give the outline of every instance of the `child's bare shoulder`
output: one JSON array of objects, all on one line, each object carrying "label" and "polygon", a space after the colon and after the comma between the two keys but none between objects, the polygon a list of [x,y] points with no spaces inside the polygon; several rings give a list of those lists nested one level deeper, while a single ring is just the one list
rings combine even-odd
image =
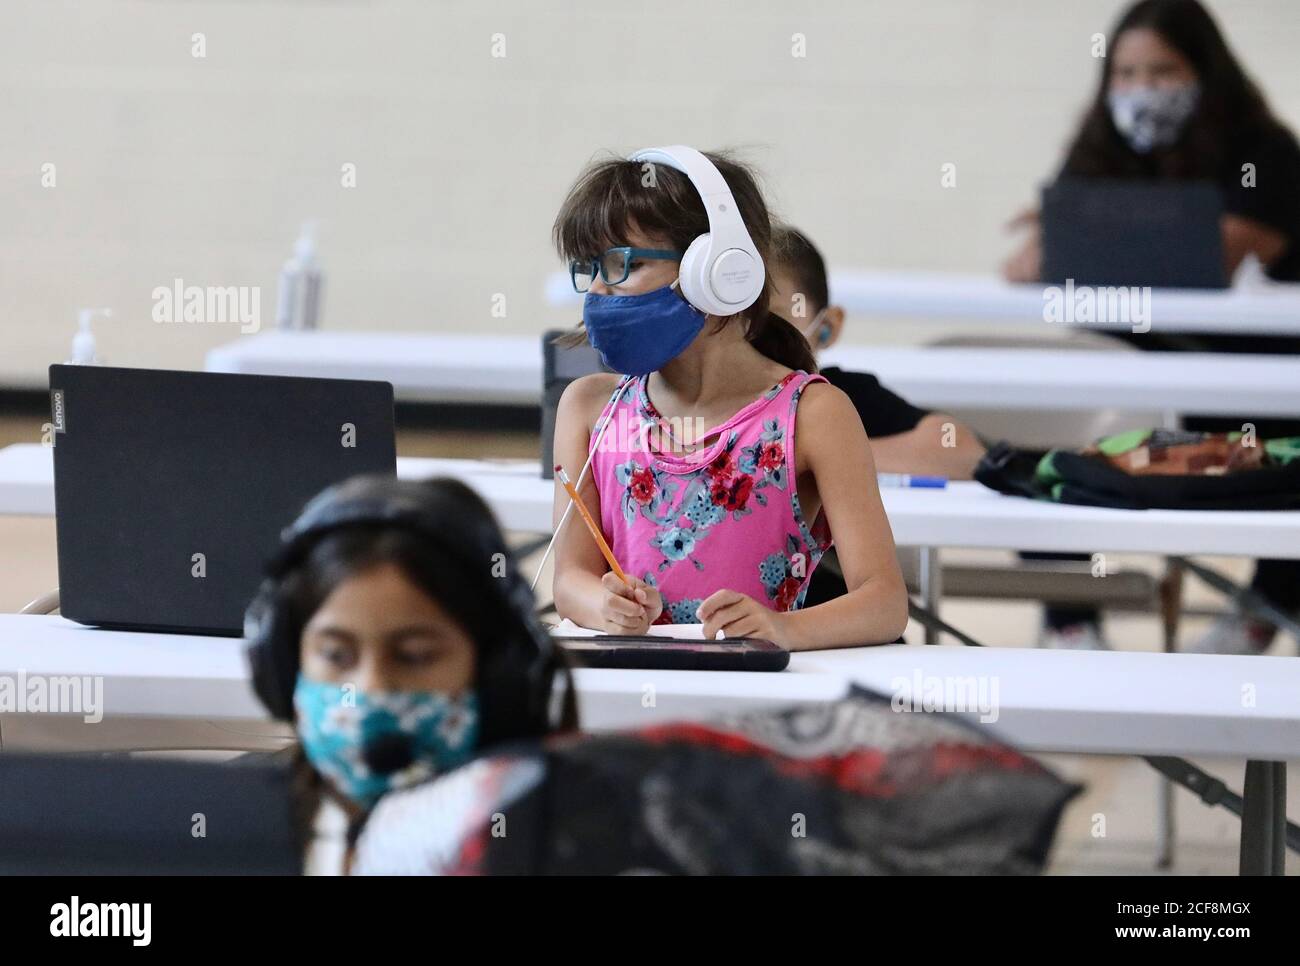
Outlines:
[{"label": "child's bare shoulder", "polygon": [[841,412],[846,407],[856,412],[851,399],[844,391],[828,382],[822,381],[810,381],[804,386],[801,398],[800,410],[806,407],[822,412],[832,413]]},{"label": "child's bare shoulder", "polygon": [[860,426],[860,416],[850,397],[842,390],[828,382],[816,381],[807,384],[804,388],[799,401],[797,412],[800,433],[806,437],[810,429],[815,432],[823,428],[830,436],[843,429],[845,419]]},{"label": "child's bare shoulder", "polygon": [[557,418],[569,417],[582,419],[593,424],[616,388],[621,377],[615,374],[602,372],[585,375],[574,380],[564,390],[558,405]]}]

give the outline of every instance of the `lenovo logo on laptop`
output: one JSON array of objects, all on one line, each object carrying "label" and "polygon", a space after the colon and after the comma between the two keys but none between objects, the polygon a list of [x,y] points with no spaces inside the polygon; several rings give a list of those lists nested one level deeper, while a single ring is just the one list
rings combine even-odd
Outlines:
[{"label": "lenovo logo on laptop", "polygon": [[60,389],[51,389],[52,425],[54,432],[61,433],[66,432],[65,414],[64,391]]}]

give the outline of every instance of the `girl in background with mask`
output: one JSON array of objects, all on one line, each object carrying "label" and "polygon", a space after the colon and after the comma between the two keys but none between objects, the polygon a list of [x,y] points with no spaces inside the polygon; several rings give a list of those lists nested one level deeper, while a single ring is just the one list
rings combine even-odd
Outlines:
[{"label": "girl in background with mask", "polygon": [[[1248,253],[1256,255],[1272,279],[1300,282],[1300,148],[1291,132],[1273,116],[1263,96],[1230,51],[1214,20],[1198,0],[1143,0],[1129,8],[1108,36],[1109,45],[1096,95],[1069,148],[1061,174],[1077,177],[1211,180],[1223,189],[1225,210],[1221,226],[1229,276]],[[1037,230],[1004,265],[1004,274],[1011,281],[1038,281],[1041,262]],[[1260,340],[1249,351],[1294,351],[1294,339],[1271,350]],[[1012,223],[1036,226],[1036,213],[1029,212]]]},{"label": "girl in background with mask", "polygon": [[[1225,204],[1221,224],[1227,272],[1233,274],[1247,255],[1255,255],[1271,279],[1300,283],[1300,148],[1291,132],[1272,115],[1265,98],[1234,57],[1212,17],[1197,0],[1141,0],[1126,11],[1110,34],[1097,94],[1069,148],[1061,174],[1080,177],[1210,180],[1220,186]],[[1141,349],[1294,354],[1300,352],[1300,338],[1288,336],[1196,335],[1165,336],[1148,333],[1118,335]],[[1271,624],[1236,614],[1218,621],[1208,634],[1191,644],[1188,650],[1222,653],[1260,653],[1270,645],[1277,631]],[[1300,598],[1300,565],[1290,561],[1260,561],[1251,587],[1284,611],[1294,611]],[[1030,226],[1033,234],[1002,268],[1009,281],[1038,281],[1041,261],[1036,212],[1020,215],[1012,224]],[[1052,610],[1047,617],[1052,633],[1064,640],[1100,640],[1097,611],[1086,607]],[[1300,434],[1300,423],[1291,420],[1251,419],[1261,439]],[[1188,429],[1221,432],[1242,430],[1242,420],[1188,416],[1183,423]]]},{"label": "girl in background with mask", "polygon": [[[578,490],[630,582],[612,573],[590,534],[580,524],[560,527],[555,542],[554,596],[558,613],[580,624],[616,633],[641,634],[653,623],[703,623],[705,635],[764,637],[793,650],[894,641],[907,624],[907,598],[875,479],[875,468],[865,431],[850,399],[819,376],[806,339],[788,322],[770,313],[768,281],[752,305],[728,316],[709,316],[685,300],[678,282],[680,259],[692,242],[711,228],[700,193],[685,174],[660,164],[649,179],[641,162],[613,158],[593,164],[570,190],[554,225],[555,243],[585,297],[584,333],[618,375],[595,374],[569,385],[557,408],[554,455],[574,480],[594,447],[590,471]],[[771,228],[766,205],[750,171],[727,157],[709,154],[761,259],[770,256]],[[811,575],[833,536],[849,593],[831,602],[801,610]],[[557,484],[554,516],[557,526],[568,504],[567,493]],[[597,446],[596,435],[607,420],[609,427]]]},{"label": "girl in background with mask", "polygon": [[450,478],[415,482],[363,476],[326,491],[313,500],[286,534],[285,544],[249,613],[246,627],[256,691],[275,717],[295,723],[295,799],[310,873],[346,872],[351,848],[371,809],[385,793],[422,782],[466,763],[484,749],[548,734],[552,685],[560,677],[567,687],[556,730],[576,730],[577,719],[567,673],[533,611],[531,590],[519,575],[491,511],[471,489]]}]

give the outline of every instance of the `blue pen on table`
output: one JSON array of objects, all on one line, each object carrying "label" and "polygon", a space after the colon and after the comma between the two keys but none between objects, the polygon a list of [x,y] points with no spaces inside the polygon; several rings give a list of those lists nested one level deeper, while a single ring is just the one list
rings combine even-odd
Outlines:
[{"label": "blue pen on table", "polygon": [[919,475],[895,473],[878,473],[878,485],[883,488],[946,488],[948,481],[947,477],[939,476]]}]

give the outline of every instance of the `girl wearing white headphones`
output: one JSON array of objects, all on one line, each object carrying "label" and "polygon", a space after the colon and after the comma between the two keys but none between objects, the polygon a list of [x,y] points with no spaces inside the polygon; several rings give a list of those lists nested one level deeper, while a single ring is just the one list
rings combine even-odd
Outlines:
[{"label": "girl wearing white headphones", "polygon": [[[616,633],[642,634],[651,623],[703,623],[706,636],[760,636],[795,650],[897,640],[907,622],[907,601],[865,431],[850,400],[818,375],[808,344],[796,328],[768,311],[770,294],[764,266],[772,238],[767,208],[751,173],[727,158],[676,145],[598,162],[578,178],[553,226],[557,249],[569,266],[574,288],[585,295],[582,333],[619,375],[597,374],[573,382],[559,402],[554,457],[577,481],[579,492],[630,581],[619,580],[583,527],[562,525],[569,498],[557,484],[554,592],[558,612],[578,623]],[[809,578],[834,539],[849,593],[833,601],[802,610]]]}]

